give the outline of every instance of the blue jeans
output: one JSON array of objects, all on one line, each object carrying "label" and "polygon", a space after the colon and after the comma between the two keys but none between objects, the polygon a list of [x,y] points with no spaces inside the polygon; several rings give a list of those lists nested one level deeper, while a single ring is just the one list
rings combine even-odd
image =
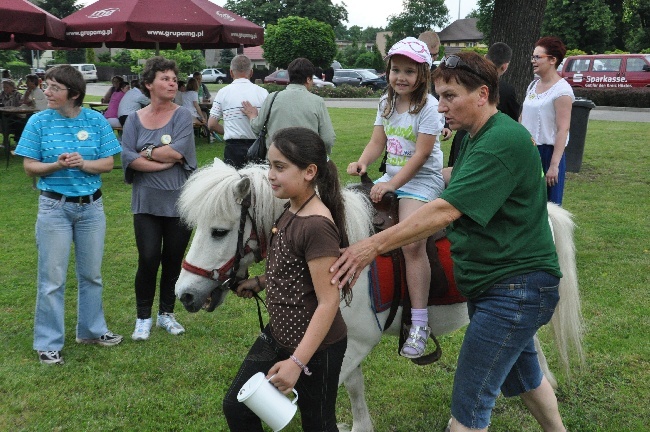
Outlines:
[{"label": "blue jeans", "polygon": [[[295,386],[299,396],[297,403],[301,413],[302,427],[304,432],[326,431],[337,432],[337,428],[335,412],[339,376],[343,359],[347,346],[347,337],[325,349],[314,354],[307,365],[312,375],[301,374]],[[260,371],[266,374],[276,362],[286,360],[293,353],[279,345],[272,336],[268,324],[264,331],[252,346],[248,354],[223,400],[223,409],[230,431],[253,432],[263,432],[261,421],[244,403],[237,401],[237,395],[242,386],[255,374]]]},{"label": "blue jeans", "polygon": [[452,414],[464,427],[480,429],[489,426],[491,412],[500,390],[507,397],[514,396],[536,389],[541,384],[542,376],[533,339],[538,329],[549,321],[559,300],[558,286],[560,279],[543,271],[538,271],[505,279],[494,285],[483,294],[467,301],[470,320],[460,352],[454,380],[452,399]]},{"label": "blue jeans", "polygon": [[76,273],[78,282],[78,310],[76,336],[83,339],[96,339],[108,331],[104,316],[102,301],[103,286],[101,273],[106,223],[102,198],[87,204],[66,203],[64,199],[58,200],[40,196],[36,227],[36,239],[38,255],[37,294],[36,302],[33,349],[41,351],[51,350],[58,351],[63,348],[65,332],[64,327],[64,294],[71,244],[75,244]]},{"label": "blue jeans", "polygon": [[[553,186],[547,186],[547,201],[561,205],[562,203],[566,172],[566,153],[564,153],[560,161],[558,171],[558,182]],[[537,147],[540,154],[544,175],[548,170],[554,150],[554,145],[538,145]]]}]

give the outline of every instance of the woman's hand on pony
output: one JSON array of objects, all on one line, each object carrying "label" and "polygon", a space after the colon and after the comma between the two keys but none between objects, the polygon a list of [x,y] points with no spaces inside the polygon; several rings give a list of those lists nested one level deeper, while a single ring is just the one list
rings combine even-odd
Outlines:
[{"label": "woman's hand on pony", "polygon": [[267,379],[279,390],[284,394],[287,395],[291,393],[300,376],[302,370],[291,358],[283,361],[278,362],[270,368],[267,374]]},{"label": "woman's hand on pony", "polygon": [[238,297],[247,298],[251,298],[257,293],[258,293],[264,289],[260,276],[256,276],[251,278],[241,281],[237,287],[236,293]]}]

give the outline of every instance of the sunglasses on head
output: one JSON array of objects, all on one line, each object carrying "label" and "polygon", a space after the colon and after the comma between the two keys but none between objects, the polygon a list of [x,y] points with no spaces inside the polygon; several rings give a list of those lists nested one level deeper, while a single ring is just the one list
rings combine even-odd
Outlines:
[{"label": "sunglasses on head", "polygon": [[471,73],[480,78],[487,84],[492,82],[482,74],[476,71],[463,61],[459,56],[455,55],[450,55],[441,61],[440,66],[450,69],[461,69]]}]

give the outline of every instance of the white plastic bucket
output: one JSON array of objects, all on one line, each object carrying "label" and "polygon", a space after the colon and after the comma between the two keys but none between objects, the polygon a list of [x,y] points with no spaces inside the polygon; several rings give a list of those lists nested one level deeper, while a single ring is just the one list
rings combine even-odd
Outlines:
[{"label": "white plastic bucket", "polygon": [[237,397],[238,401],[243,403],[256,414],[259,418],[276,432],[280,431],[291,421],[297,410],[298,392],[294,389],[295,398],[291,400],[287,397],[265,378],[264,372],[258,372],[249,379],[242,387],[239,392]]}]

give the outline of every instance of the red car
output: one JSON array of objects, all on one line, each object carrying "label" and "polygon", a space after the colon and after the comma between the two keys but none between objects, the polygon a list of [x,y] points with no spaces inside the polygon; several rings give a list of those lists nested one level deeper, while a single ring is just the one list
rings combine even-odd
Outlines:
[{"label": "red car", "polygon": [[289,76],[287,70],[278,70],[265,77],[263,81],[265,84],[269,84],[288,85],[289,83]]}]

